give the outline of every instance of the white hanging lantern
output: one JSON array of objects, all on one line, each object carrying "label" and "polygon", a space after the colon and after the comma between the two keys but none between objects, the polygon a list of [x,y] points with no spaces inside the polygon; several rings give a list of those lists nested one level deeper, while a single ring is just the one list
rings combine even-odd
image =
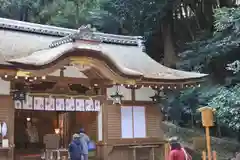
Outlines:
[{"label": "white hanging lantern", "polygon": [[5,137],[7,134],[7,125],[4,121],[1,126],[2,137]]}]

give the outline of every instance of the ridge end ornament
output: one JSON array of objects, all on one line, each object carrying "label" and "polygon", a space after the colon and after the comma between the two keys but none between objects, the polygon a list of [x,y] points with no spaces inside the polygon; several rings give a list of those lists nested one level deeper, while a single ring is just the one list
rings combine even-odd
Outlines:
[{"label": "ridge end ornament", "polygon": [[75,40],[81,40],[96,41],[101,42],[101,41],[100,37],[98,37],[93,33],[96,32],[96,28],[91,28],[93,27],[89,24],[87,25],[83,25],[79,27],[77,32],[73,34],[72,33],[72,38]]}]

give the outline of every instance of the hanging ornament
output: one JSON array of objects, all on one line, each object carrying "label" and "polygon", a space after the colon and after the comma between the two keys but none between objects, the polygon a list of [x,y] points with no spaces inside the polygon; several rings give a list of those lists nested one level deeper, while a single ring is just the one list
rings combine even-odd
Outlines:
[{"label": "hanging ornament", "polygon": [[113,104],[121,104],[122,99],[124,96],[123,95],[119,93],[119,85],[117,85],[116,88],[116,90],[115,94],[111,95],[111,97],[113,100]]},{"label": "hanging ornament", "polygon": [[2,137],[5,137],[7,134],[7,124],[4,122],[3,122],[1,127]]},{"label": "hanging ornament", "polygon": [[155,90],[155,94],[154,95],[149,98],[151,98],[153,102],[160,103],[163,98],[164,100],[165,96],[165,95],[163,91],[161,90]]}]

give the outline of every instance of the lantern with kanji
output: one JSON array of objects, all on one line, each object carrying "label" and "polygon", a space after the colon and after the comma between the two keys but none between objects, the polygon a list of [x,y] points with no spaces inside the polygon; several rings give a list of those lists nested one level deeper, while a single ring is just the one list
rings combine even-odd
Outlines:
[{"label": "lantern with kanji", "polygon": [[202,121],[202,125],[205,127],[210,127],[214,126],[214,115],[215,109],[214,109],[210,107],[202,107],[198,109],[201,113]]}]

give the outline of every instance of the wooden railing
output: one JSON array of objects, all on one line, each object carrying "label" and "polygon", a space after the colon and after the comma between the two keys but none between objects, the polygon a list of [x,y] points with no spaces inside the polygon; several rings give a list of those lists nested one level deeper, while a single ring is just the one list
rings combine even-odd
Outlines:
[{"label": "wooden railing", "polygon": [[136,149],[149,148],[151,149],[151,154],[152,160],[155,160],[155,148],[159,148],[159,145],[142,145],[144,146],[138,145],[140,146],[136,145],[138,146],[131,146],[128,148],[133,149],[133,160],[137,160],[136,153]]}]

